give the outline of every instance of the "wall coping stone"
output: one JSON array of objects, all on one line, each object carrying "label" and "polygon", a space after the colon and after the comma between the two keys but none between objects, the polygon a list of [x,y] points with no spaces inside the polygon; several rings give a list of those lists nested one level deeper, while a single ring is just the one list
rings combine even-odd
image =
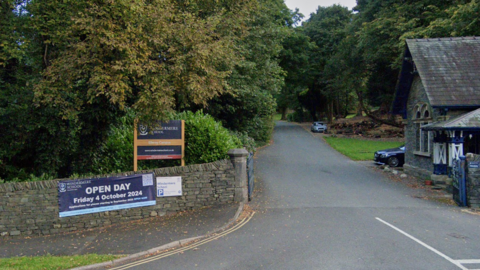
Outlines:
[{"label": "wall coping stone", "polygon": [[232,149],[227,152],[227,154],[231,157],[245,157],[249,155],[248,151],[245,149]]},{"label": "wall coping stone", "polygon": [[114,177],[129,176],[137,174],[153,173],[156,175],[169,175],[180,174],[183,172],[194,172],[205,171],[214,169],[218,169],[223,166],[228,166],[232,162],[226,159],[225,159],[210,163],[189,165],[182,167],[181,166],[175,167],[160,168],[151,170],[146,170],[134,172],[134,171],[110,174],[97,175],[88,177],[76,178],[68,178],[48,180],[31,182],[9,182],[0,184],[0,192],[12,192],[24,190],[43,190],[47,189],[58,188],[59,181],[81,179],[93,179],[110,177]]}]

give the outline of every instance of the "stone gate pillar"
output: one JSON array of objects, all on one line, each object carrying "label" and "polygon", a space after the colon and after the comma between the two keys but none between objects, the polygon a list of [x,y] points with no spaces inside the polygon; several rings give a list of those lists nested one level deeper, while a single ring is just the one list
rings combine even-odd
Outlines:
[{"label": "stone gate pillar", "polygon": [[469,153],[466,155],[467,163],[467,172],[466,177],[467,195],[468,205],[473,208],[480,208],[480,155],[476,155]]},{"label": "stone gate pillar", "polygon": [[249,153],[244,149],[232,149],[227,152],[230,157],[235,170],[235,195],[234,200],[237,202],[248,202],[248,193],[247,170],[247,157]]}]

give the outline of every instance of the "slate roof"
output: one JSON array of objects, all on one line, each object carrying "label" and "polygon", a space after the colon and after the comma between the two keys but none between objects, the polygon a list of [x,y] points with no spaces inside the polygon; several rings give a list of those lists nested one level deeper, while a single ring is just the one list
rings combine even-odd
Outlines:
[{"label": "slate roof", "polygon": [[432,107],[480,107],[480,37],[464,37],[462,38],[418,39],[410,39],[406,40],[408,48],[424,86]]},{"label": "slate roof", "polygon": [[446,121],[433,123],[422,127],[422,129],[427,130],[480,130],[480,109],[478,109],[473,111]]}]

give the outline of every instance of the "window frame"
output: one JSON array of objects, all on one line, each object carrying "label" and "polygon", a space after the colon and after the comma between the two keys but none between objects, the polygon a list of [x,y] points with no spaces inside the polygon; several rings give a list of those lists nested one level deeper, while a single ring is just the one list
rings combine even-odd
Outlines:
[{"label": "window frame", "polygon": [[425,103],[419,103],[414,107],[414,111],[413,120],[415,131],[415,147],[413,152],[415,155],[422,156],[430,157],[432,155],[433,141],[433,136],[431,131],[423,131],[422,127],[431,123],[432,121],[431,115],[431,111],[429,105]]}]

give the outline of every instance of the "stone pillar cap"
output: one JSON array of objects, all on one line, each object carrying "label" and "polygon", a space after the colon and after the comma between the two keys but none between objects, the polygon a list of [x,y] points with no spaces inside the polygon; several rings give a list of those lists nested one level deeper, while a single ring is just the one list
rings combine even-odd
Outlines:
[{"label": "stone pillar cap", "polygon": [[231,157],[245,157],[249,155],[248,151],[245,149],[232,149],[227,152],[227,154]]}]

